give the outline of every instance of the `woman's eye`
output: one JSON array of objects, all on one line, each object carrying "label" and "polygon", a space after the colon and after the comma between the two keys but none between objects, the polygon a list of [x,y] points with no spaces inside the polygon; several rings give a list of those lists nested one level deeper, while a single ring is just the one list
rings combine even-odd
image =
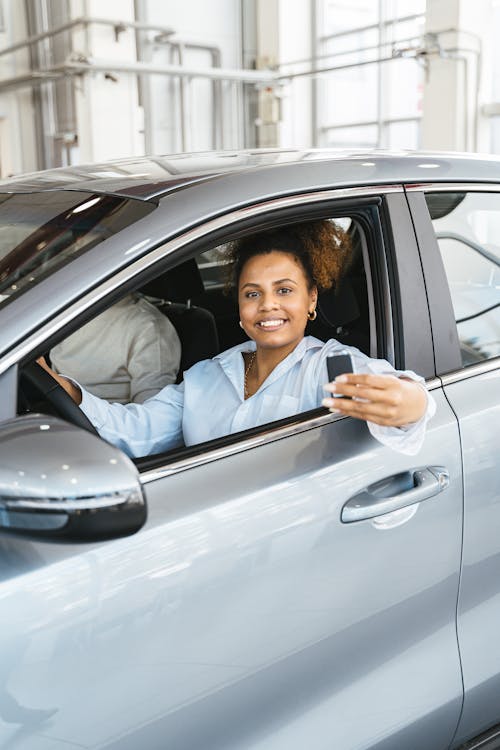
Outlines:
[{"label": "woman's eye", "polygon": [[258,292],[256,291],[250,291],[246,293],[245,296],[248,299],[253,299],[257,297],[258,296]]},{"label": "woman's eye", "polygon": [[278,293],[282,295],[286,295],[292,292],[292,290],[291,288],[283,287],[278,290]]}]

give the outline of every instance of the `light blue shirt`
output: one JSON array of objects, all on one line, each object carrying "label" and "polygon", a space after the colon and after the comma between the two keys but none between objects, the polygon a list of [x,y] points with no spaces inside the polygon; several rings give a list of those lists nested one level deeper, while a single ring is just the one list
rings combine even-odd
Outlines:
[{"label": "light blue shirt", "polygon": [[[328,382],[326,360],[327,355],[348,351],[353,359],[355,373],[403,375],[423,384],[423,379],[410,371],[397,371],[385,360],[371,359],[357,349],[343,345],[333,339],[325,343],[309,335],[274,369],[255,394],[244,400],[244,361],[242,352],[255,350],[255,342],[251,341],[238,345],[211,359],[199,362],[185,372],[183,384],[166,386],[159,393],[142,404],[110,404],[82,390],[81,408],[104,439],[120,448],[129,455],[135,457],[158,453],[183,445],[189,446],[287,417],[319,407],[326,394],[323,387]],[[424,438],[426,422],[436,410],[433,399],[427,393],[428,403],[426,414],[417,422],[404,428],[384,427],[368,422],[371,434],[384,444],[404,453],[413,454],[419,450]]]}]

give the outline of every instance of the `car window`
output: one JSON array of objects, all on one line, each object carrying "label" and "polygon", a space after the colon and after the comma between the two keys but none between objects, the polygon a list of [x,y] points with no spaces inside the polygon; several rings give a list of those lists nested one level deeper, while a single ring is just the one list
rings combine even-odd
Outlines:
[{"label": "car window", "polygon": [[154,204],[110,195],[103,195],[74,191],[49,191],[36,193],[0,194],[0,304],[6,304],[25,290],[31,287],[76,256],[81,254],[149,213],[155,208]]},{"label": "car window", "polygon": [[450,193],[427,193],[426,198],[449,285],[461,349],[462,365],[466,366],[500,356],[500,193],[474,192]]},{"label": "car window", "polygon": [[[169,382],[181,382],[185,371],[201,360],[209,359],[247,340],[247,336],[240,325],[236,295],[228,286],[227,262],[223,256],[228,243],[222,243],[206,249],[159,274],[150,282],[123,297],[77,330],[71,330],[44,354],[57,372],[72,377],[89,391],[112,402],[128,403],[127,388],[132,393],[134,372],[142,372],[140,360],[143,352],[147,351],[146,338],[154,331],[172,341],[172,328],[176,332],[182,348],[176,379],[175,372]],[[341,277],[337,285],[319,295],[317,303],[317,318],[308,323],[305,333],[324,341],[334,339],[372,355],[376,352],[373,293],[367,278],[373,278],[374,270],[367,267],[376,248],[367,248],[366,233],[357,217],[342,216],[327,220],[333,223],[348,250]],[[20,376],[18,414],[34,411],[57,414],[57,407],[41,393],[36,378],[26,367]],[[318,407],[316,402],[300,408],[289,399],[273,397],[277,401],[270,409],[267,403],[265,411],[278,420]],[[155,380],[156,392],[163,387],[160,383],[162,372],[152,373],[150,361],[147,366],[149,380]],[[159,368],[169,359],[170,343],[165,342],[164,353],[158,360]],[[169,322],[170,330],[159,324],[156,313]],[[131,320],[140,319],[145,325],[132,327]],[[189,446],[204,442],[203,438],[190,440]],[[256,425],[270,421],[259,417]],[[107,366],[99,372],[99,361]],[[127,355],[122,361],[117,361],[123,352]],[[133,347],[128,345],[134,331]]]}]

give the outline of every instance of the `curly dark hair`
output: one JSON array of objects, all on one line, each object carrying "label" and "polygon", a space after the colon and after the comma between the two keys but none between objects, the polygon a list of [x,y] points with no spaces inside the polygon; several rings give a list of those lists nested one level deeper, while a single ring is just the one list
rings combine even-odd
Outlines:
[{"label": "curly dark hair", "polygon": [[309,288],[316,286],[319,291],[327,290],[338,283],[351,253],[351,241],[346,232],[331,220],[316,220],[283,227],[251,235],[230,243],[223,251],[223,256],[228,264],[227,287],[237,288],[240,275],[244,265],[251,258],[260,254],[267,254],[273,251],[287,252],[297,258],[304,270],[308,281]]}]

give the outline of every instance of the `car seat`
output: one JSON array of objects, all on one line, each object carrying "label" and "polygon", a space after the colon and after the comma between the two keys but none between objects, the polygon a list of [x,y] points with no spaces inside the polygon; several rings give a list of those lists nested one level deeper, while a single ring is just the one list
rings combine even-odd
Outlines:
[{"label": "car seat", "polygon": [[356,227],[351,236],[352,248],[351,257],[347,268],[337,286],[318,294],[317,313],[317,319],[308,323],[306,333],[314,336],[324,341],[333,338],[347,345],[357,347],[370,357],[370,332],[368,299],[366,277],[362,252],[360,232]]},{"label": "car seat", "polygon": [[195,260],[190,259],[163,274],[142,287],[139,291],[146,296],[152,298],[152,302],[167,316],[174,326],[180,339],[182,349],[180,366],[177,382],[182,382],[184,372],[197,362],[214,357],[220,351],[216,324],[214,316],[210,311],[191,303],[192,298],[201,295],[204,290],[200,273]]}]

